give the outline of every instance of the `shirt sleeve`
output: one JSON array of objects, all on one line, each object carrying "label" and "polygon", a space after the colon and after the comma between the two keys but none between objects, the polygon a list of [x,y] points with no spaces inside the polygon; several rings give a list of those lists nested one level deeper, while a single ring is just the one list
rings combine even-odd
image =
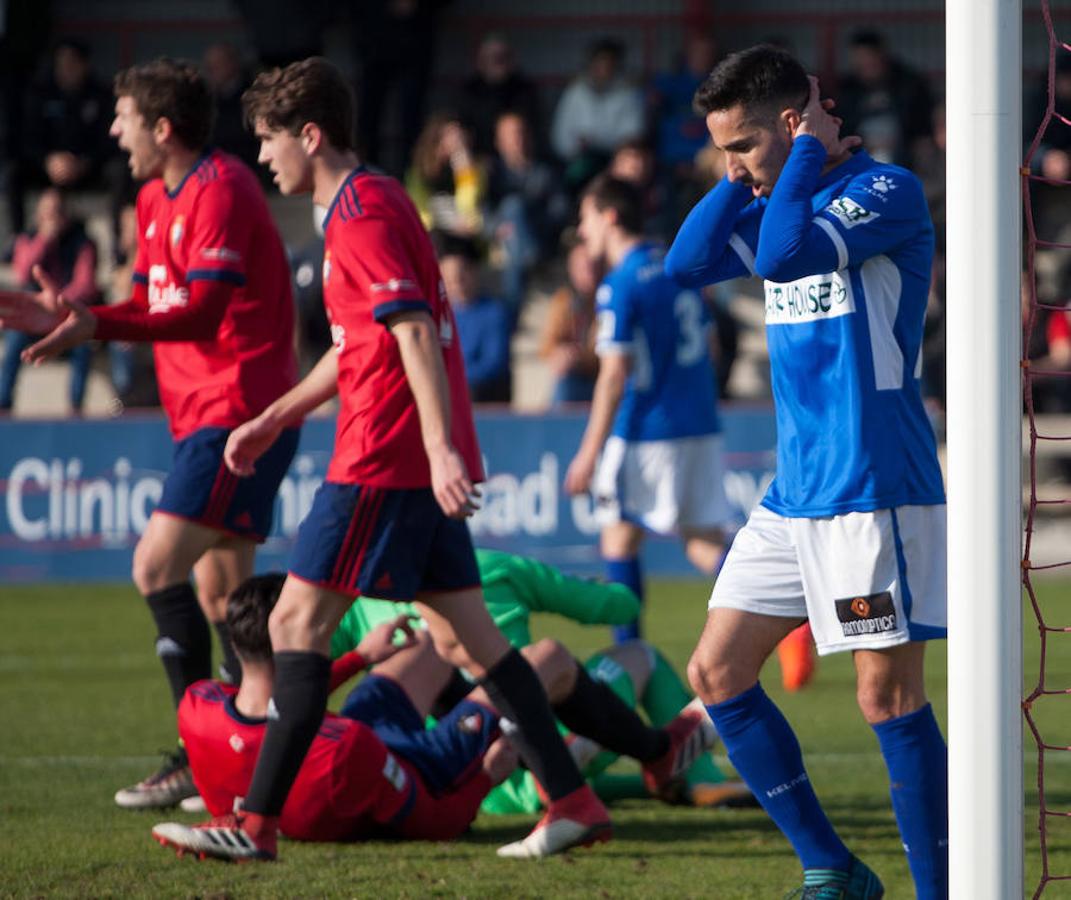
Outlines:
[{"label": "shirt sleeve", "polygon": [[132,282],[132,292],[135,298],[142,297],[147,308],[148,300],[149,266],[145,235],[149,219],[145,188],[138,193],[136,204],[137,236],[136,251],[131,278]]},{"label": "shirt sleeve", "polygon": [[365,217],[351,220],[344,225],[346,229],[344,248],[346,268],[360,295],[369,299],[373,318],[384,325],[396,313],[412,311],[432,312],[432,298],[426,297],[421,287],[415,262],[399,231],[381,218]]},{"label": "shirt sleeve", "polygon": [[517,557],[510,560],[511,571],[510,580],[522,590],[526,606],[533,612],[550,612],[583,624],[623,624],[633,621],[640,614],[640,601],[629,588],[622,584],[596,582],[567,575],[552,567],[535,560]]},{"label": "shirt sleeve", "polygon": [[192,218],[188,240],[186,281],[191,284],[197,280],[220,281],[242,287],[246,281],[246,266],[254,219],[249,211],[242,209],[241,199],[235,185],[225,181],[213,181],[208,184],[197,199],[196,213]]},{"label": "shirt sleeve", "polygon": [[630,355],[633,351],[634,333],[633,313],[629,286],[623,279],[615,279],[611,277],[605,280],[598,288],[596,294],[596,321],[597,325],[596,352],[600,355],[617,353]]},{"label": "shirt sleeve", "polygon": [[756,273],[771,281],[783,283],[807,276],[837,271],[893,249],[926,229],[932,228],[920,182],[906,170],[879,167],[871,168],[854,178],[816,216],[812,210],[813,199],[827,154],[819,140],[806,135],[797,138],[772,195],[760,231],[755,263]]},{"label": "shirt sleeve", "polygon": [[751,189],[746,184],[730,182],[726,177],[693,208],[681,226],[665,258],[665,271],[682,286],[698,287],[734,278],[755,275],[754,257],[757,246],[759,229],[765,208],[764,203],[753,199]]},{"label": "shirt sleeve", "polygon": [[207,280],[191,283],[187,305],[168,308],[163,311],[151,311],[139,298],[136,284],[134,298],[122,303],[93,309],[96,320],[95,338],[99,340],[140,341],[203,341],[215,338],[234,290],[233,286],[225,282]]}]

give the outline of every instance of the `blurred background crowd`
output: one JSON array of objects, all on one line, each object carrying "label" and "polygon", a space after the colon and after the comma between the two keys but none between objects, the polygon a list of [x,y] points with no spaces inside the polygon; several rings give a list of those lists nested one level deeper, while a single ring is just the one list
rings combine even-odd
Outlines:
[{"label": "blurred background crowd", "polygon": [[[689,208],[723,175],[722,162],[690,104],[696,88],[723,54],[763,39],[790,48],[818,73],[849,133],[860,134],[873,157],[911,167],[924,182],[938,236],[923,362],[924,391],[939,423],[944,401],[944,190],[945,140],[941,61],[943,5],[869,0],[835,21],[837,1],[809,18],[786,0],[756,0],[750,12],[724,10],[725,4],[670,0],[599,2],[593,15],[553,2],[537,17],[495,0],[256,0],[75,3],[64,0],[6,3],[0,57],[1,275],[11,284],[30,287],[35,263],[85,302],[108,303],[128,297],[136,236],[133,202],[137,188],[108,132],[114,104],[110,81],[117,67],[164,53],[198,58],[219,106],[213,143],[256,167],[257,145],[242,123],[240,96],[258,69],[325,53],[353,74],[362,156],[402,180],[437,245],[446,288],[456,311],[473,400],[533,410],[589,400],[597,367],[593,346],[593,297],[603,273],[575,238],[577,197],[588,180],[605,170],[639,185],[646,200],[648,236],[668,244]],[[0,412],[116,412],[155,404],[150,351],[126,345],[83,348],[65,362],[66,387],[34,390],[17,363],[24,336],[5,333],[0,364]],[[769,397],[759,284],[741,281],[707,290],[720,395],[757,400]],[[321,246],[306,199],[288,200],[264,183],[291,257],[303,363],[310,364],[330,342],[320,295]],[[1056,246],[1038,258],[1038,298],[1045,306],[1029,337],[1029,355],[1049,368],[1071,371],[1071,321],[1063,303],[1071,296],[1071,250]],[[1071,244],[1071,207],[1062,202],[1062,183],[1071,178],[1071,128],[1054,120],[1036,154],[1032,209],[1040,236],[1055,244]],[[1036,68],[1025,77],[1024,148],[1033,138],[1048,101],[1047,81]],[[1035,398],[1042,412],[1071,412],[1071,379],[1053,378]],[[1071,58],[1057,60],[1056,105],[1071,114]]]}]

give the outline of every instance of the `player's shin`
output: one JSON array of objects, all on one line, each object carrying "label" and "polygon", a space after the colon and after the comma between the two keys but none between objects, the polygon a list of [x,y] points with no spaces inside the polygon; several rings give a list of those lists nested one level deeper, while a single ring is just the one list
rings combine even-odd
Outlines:
[{"label": "player's shin", "polygon": [[929,703],[918,711],[873,725],[890,775],[892,804],[919,900],[944,900],[948,895],[948,862],[947,749],[931,707]]},{"label": "player's shin", "polygon": [[157,627],[156,652],[165,670],[176,708],[187,687],[197,681],[211,677],[211,639],[209,626],[199,604],[193,587],[186,581],[148,594],[145,598]]},{"label": "player's shin", "polygon": [[268,725],[251,784],[243,805],[245,810],[266,817],[278,817],[303,760],[322,722],[327,703],[331,661],[324,655],[307,651],[281,651],[274,654],[275,673],[273,694],[268,711]]},{"label": "player's shin", "polygon": [[852,864],[852,856],[834,830],[819,803],[804,768],[798,740],[780,711],[764,692],[759,683],[728,701],[708,705],[707,709],[733,765],[775,823],[793,846],[805,869],[826,869],[848,871]]},{"label": "player's shin", "polygon": [[543,786],[552,801],[560,799],[581,787],[584,782],[555,725],[545,691],[528,662],[515,649],[511,650],[488,671],[481,683],[500,715],[517,727],[507,735],[517,747],[525,763]]}]

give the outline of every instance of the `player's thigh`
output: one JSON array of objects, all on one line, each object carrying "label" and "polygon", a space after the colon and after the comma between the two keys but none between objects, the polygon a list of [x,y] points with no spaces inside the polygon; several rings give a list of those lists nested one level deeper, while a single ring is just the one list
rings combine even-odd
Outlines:
[{"label": "player's thigh", "polygon": [[643,542],[644,532],[642,527],[631,522],[623,520],[605,525],[602,529],[600,535],[600,551],[603,558],[612,560],[619,559],[631,559],[638,555]]},{"label": "player's thigh", "polygon": [[711,608],[702,632],[688,665],[688,676],[692,687],[705,703],[723,702],[744,692],[757,682],[762,666],[781,640],[799,624],[800,618],[758,614],[741,609],[727,608]]},{"label": "player's thigh", "polygon": [[227,598],[238,586],[252,575],[256,548],[256,544],[251,540],[231,536],[227,536],[214,546],[205,551],[195,564],[193,570],[199,601],[210,621],[221,621],[225,619]]},{"label": "player's thigh", "polygon": [[197,561],[209,550],[225,539],[226,535],[217,529],[157,511],[152,514],[135,549],[133,563],[133,576],[135,583],[144,595],[186,580]]},{"label": "player's thigh", "polygon": [[450,681],[454,668],[437,654],[431,639],[426,631],[421,630],[416,633],[416,645],[400,651],[374,668],[373,673],[391,680],[402,688],[415,708],[425,717],[431,710],[437,698]]},{"label": "player's thigh", "polygon": [[858,650],[853,655],[857,678],[857,699],[865,719],[872,725],[915,712],[926,703],[924,671],[925,642],[915,641],[880,650]]},{"label": "player's thigh", "polygon": [[854,512],[823,519],[791,519],[812,629],[820,654],[849,650],[882,650],[911,642],[945,637],[944,506],[929,506]]},{"label": "player's thigh", "polygon": [[460,591],[425,593],[418,596],[416,605],[427,624],[438,653],[454,665],[467,670],[475,677],[480,678],[509,652],[510,645],[493,621],[484,602],[481,588],[476,587]]},{"label": "player's thigh", "polygon": [[314,584],[289,574],[284,584],[278,600],[269,618],[269,630],[274,651],[297,651],[314,652],[329,657],[331,636],[352,602],[352,596]]}]

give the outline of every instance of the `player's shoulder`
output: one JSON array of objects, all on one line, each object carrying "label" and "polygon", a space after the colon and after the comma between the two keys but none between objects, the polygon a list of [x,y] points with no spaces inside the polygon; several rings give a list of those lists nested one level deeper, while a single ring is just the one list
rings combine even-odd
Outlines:
[{"label": "player's shoulder", "polygon": [[924,190],[920,179],[907,168],[889,163],[872,161],[871,165],[861,167],[847,182],[843,191],[874,201],[876,210],[911,209],[926,209]]},{"label": "player's shoulder", "polygon": [[238,691],[234,687],[212,679],[205,679],[193,683],[187,689],[183,699],[183,705],[190,709],[196,709],[208,706],[220,706],[225,703],[228,698],[234,695]]},{"label": "player's shoulder", "polygon": [[248,215],[250,211],[249,201],[262,196],[259,184],[253,172],[238,158],[218,150],[214,150],[205,154],[191,172],[189,178],[194,189],[191,193],[199,199],[237,200],[242,202],[243,214]]}]

